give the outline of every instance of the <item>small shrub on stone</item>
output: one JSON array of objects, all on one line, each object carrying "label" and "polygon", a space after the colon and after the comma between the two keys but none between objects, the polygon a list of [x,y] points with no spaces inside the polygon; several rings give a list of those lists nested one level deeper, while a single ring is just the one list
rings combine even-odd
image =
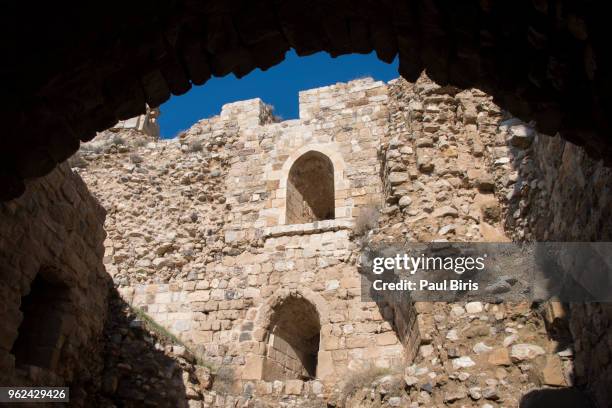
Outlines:
[{"label": "small shrub on stone", "polygon": [[119,145],[125,145],[125,139],[122,137],[118,135],[115,135],[112,139],[112,144]]},{"label": "small shrub on stone", "polygon": [[139,164],[143,162],[143,158],[139,155],[135,153],[130,155],[130,161],[135,164]]},{"label": "small shrub on stone", "polygon": [[342,400],[345,400],[359,390],[366,387],[370,387],[378,378],[394,373],[390,368],[383,368],[372,366],[368,366],[362,370],[354,372],[348,376],[344,384],[341,394]]},{"label": "small shrub on stone", "polygon": [[72,156],[68,159],[68,163],[71,168],[78,168],[82,169],[87,167],[89,163],[85,160],[83,158],[79,152],[77,152]]},{"label": "small shrub on stone", "polygon": [[197,140],[195,140],[189,144],[188,151],[193,153],[194,152],[199,152],[203,150],[203,146],[201,141]]},{"label": "small shrub on stone", "polygon": [[378,227],[378,221],[380,217],[380,212],[378,208],[374,206],[370,206],[361,208],[359,214],[356,219],[355,224],[355,235],[362,236],[366,234],[371,230]]}]

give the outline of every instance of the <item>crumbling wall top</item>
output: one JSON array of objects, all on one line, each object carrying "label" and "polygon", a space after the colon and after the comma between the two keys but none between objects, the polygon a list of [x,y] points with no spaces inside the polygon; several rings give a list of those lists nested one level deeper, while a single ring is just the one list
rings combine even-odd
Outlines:
[{"label": "crumbling wall top", "polygon": [[130,129],[137,130],[148,136],[158,139],[160,136],[160,129],[157,120],[161,112],[159,108],[151,108],[147,107],[146,113],[132,118],[120,121],[109,130],[128,130]]},{"label": "crumbling wall top", "polygon": [[383,102],[386,98],[386,91],[387,87],[384,81],[375,81],[372,77],[368,77],[353,80],[345,83],[337,83],[333,85],[301,91],[299,94],[299,118],[304,121],[314,119],[318,113],[325,109],[329,109],[334,110],[348,108],[368,104],[374,102]]}]

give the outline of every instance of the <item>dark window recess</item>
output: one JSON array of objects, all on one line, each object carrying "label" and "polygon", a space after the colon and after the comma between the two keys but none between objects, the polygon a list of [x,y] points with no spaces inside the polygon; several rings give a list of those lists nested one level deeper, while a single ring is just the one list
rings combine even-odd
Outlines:
[{"label": "dark window recess", "polygon": [[293,379],[309,380],[316,377],[320,336],[320,323],[318,314],[315,307],[308,301],[303,298],[291,296],[284,300],[274,311],[271,321],[266,348],[266,357],[264,366],[263,379],[267,381]]},{"label": "dark window recess", "polygon": [[286,224],[301,224],[322,220],[335,219],[334,171],[332,161],[325,155],[315,151],[311,151],[304,154],[294,162],[290,170],[287,184],[286,203]]}]

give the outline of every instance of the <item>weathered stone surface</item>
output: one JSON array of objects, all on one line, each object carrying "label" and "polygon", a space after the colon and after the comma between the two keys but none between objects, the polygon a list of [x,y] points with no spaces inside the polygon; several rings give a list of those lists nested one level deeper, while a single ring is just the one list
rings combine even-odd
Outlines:
[{"label": "weathered stone surface", "polygon": [[509,354],[507,348],[497,348],[492,350],[489,354],[488,358],[488,362],[493,365],[500,366],[507,366],[511,365],[510,355]]},{"label": "weathered stone surface", "polygon": [[[106,272],[103,261],[105,232],[103,228],[106,212],[88,190],[80,177],[72,172],[66,164],[61,164],[46,177],[26,182],[26,190],[20,198],[0,205],[0,295],[2,305],[0,312],[0,384],[36,384],[40,386],[54,386],[71,382],[71,401],[82,406],[86,394],[82,388],[91,376],[91,371],[101,363],[103,325],[107,314],[106,306],[110,277]],[[120,383],[116,376],[107,376],[99,382],[106,390],[115,391]]]},{"label": "weathered stone surface", "polygon": [[452,364],[454,369],[468,368],[473,366],[477,364],[468,356],[464,356],[452,360]]},{"label": "weathered stone surface", "polygon": [[466,312],[470,314],[474,314],[481,313],[483,310],[483,306],[481,302],[468,302],[465,306]]},{"label": "weathered stone surface", "polygon": [[303,381],[299,380],[287,380],[285,384],[285,392],[289,395],[300,395],[304,384]]},{"label": "weathered stone surface", "polygon": [[396,185],[401,184],[409,180],[409,174],[407,173],[393,172],[389,174],[389,180],[392,185]]},{"label": "weathered stone surface", "polygon": [[438,217],[442,217],[446,216],[457,217],[458,213],[456,209],[452,207],[448,206],[444,206],[444,207],[434,210],[434,211],[431,216]]},{"label": "weathered stone surface", "polygon": [[520,362],[524,361],[531,360],[541,355],[546,354],[543,348],[539,346],[531,344],[526,344],[521,344],[512,345],[510,355],[512,361],[516,362]]},{"label": "weathered stone surface", "polygon": [[567,385],[563,371],[562,363],[559,357],[552,355],[547,357],[546,363],[542,371],[542,375],[543,383],[547,385],[554,386],[565,386]]},{"label": "weathered stone surface", "polygon": [[399,201],[398,205],[399,203],[400,208],[408,207],[412,202],[412,199],[408,196],[403,196]]},{"label": "weathered stone surface", "polygon": [[493,349],[492,347],[488,346],[485,343],[481,342],[480,342],[475,345],[474,345],[473,349],[474,353],[479,354],[487,353]]},{"label": "weathered stone surface", "polygon": [[456,389],[458,390],[453,391],[449,391],[445,392],[444,397],[444,402],[448,403],[452,403],[459,400],[463,399],[467,397],[467,393],[465,389],[461,388]]}]

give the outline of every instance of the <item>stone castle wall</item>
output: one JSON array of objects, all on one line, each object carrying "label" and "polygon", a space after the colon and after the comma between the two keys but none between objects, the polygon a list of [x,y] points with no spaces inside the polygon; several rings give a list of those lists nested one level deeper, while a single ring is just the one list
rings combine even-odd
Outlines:
[{"label": "stone castle wall", "polygon": [[[601,407],[609,405],[611,308],[607,304],[549,304],[540,312],[528,305],[467,303],[461,304],[396,302],[392,299],[362,300],[359,270],[362,247],[373,243],[405,241],[609,240],[612,173],[572,144],[536,132],[532,126],[508,116],[480,91],[436,86],[423,75],[414,85],[400,79],[387,84],[363,79],[300,93],[300,119],[277,122],[271,108],[258,99],[226,104],[219,116],[201,121],[174,140],[160,141],[140,129],[114,129],[85,145],[71,162],[88,186],[64,164],[45,178],[30,182],[25,196],[1,205],[2,227],[0,242],[2,313],[0,357],[1,384],[72,384],[75,401],[83,401],[100,370],[100,338],[105,316],[109,274],[126,302],[139,308],[194,349],[199,356],[234,373],[231,382],[245,394],[275,399],[287,394],[296,401],[330,397],[340,385],[373,368],[402,371],[405,393],[392,397],[381,383],[375,390],[355,394],[342,403],[418,404],[425,406],[484,399],[513,406],[534,387],[576,385],[587,389]],[[239,399],[197,388],[210,386],[209,371],[194,367],[181,345],[165,346],[173,356],[151,351],[144,334],[129,320],[107,326],[109,339],[102,390],[111,400],[140,401],[142,396],[121,372],[131,368],[129,350],[139,343],[150,360],[172,365],[180,354],[183,382],[164,397],[162,382],[151,384],[162,399],[188,399],[190,406],[235,404]],[[132,316],[131,308],[118,299],[114,308]]]},{"label": "stone castle wall", "polygon": [[155,139],[160,137],[160,133],[159,124],[157,123],[157,119],[160,113],[159,108],[152,109],[148,107],[144,114],[126,120],[122,120],[109,129],[112,133],[114,131],[116,132],[124,130],[135,130],[140,132],[147,136]]},{"label": "stone castle wall", "polygon": [[[316,378],[333,381],[343,372],[367,364],[389,365],[401,363],[405,350],[394,331],[392,309],[361,301],[359,276],[355,262],[356,243],[351,239],[353,224],[361,209],[381,205],[382,189],[377,148],[387,127],[387,86],[381,82],[361,80],[300,93],[301,119],[276,123],[270,109],[258,99],[225,105],[220,116],[200,121],[176,140],[152,142],[124,149],[119,147],[102,152],[81,150],[87,164],[79,171],[108,211],[106,265],[127,301],[143,309],[157,321],[193,345],[214,364],[234,366],[237,377],[244,380],[271,379],[264,372],[269,357],[270,332],[286,323],[278,320],[287,299],[301,299],[314,307],[314,318],[319,324]],[[286,225],[287,182],[294,163],[310,151],[328,157],[333,166],[333,219]]]},{"label": "stone castle wall", "polygon": [[[400,304],[384,299],[378,303],[362,301],[358,262],[362,241],[408,240],[499,241],[531,239],[604,239],[610,228],[605,220],[609,174],[598,163],[591,163],[580,150],[543,135],[501,111],[486,94],[479,91],[439,87],[423,76],[414,85],[399,79],[388,84],[365,79],[300,93],[300,119],[277,123],[271,109],[258,99],[225,105],[220,115],[200,121],[174,141],[144,141],[129,147],[113,142],[103,150],[81,150],[85,163],[79,171],[108,212],[105,264],[126,300],[146,312],[218,366],[232,367],[238,380],[256,384],[258,394],[279,393],[275,380],[285,380],[285,394],[327,394],[339,379],[372,366],[387,367],[414,361],[407,375],[435,386],[427,398],[418,393],[410,396],[424,405],[468,398],[465,375],[448,379],[448,374],[458,370],[483,373],[471,386],[492,389],[490,396],[511,404],[534,387],[589,383],[600,401],[606,401],[604,364],[577,366],[607,354],[605,306],[589,305],[573,317],[573,333],[584,352],[573,357],[548,338],[543,318],[524,305],[488,305]],[[309,218],[326,204],[308,202],[308,194],[292,176],[314,174],[322,181],[333,173],[333,219],[295,224],[288,221]],[[317,341],[317,381],[303,383]],[[327,157],[334,171],[328,171],[324,161],[294,173],[306,157]],[[594,334],[583,341],[579,332],[590,321],[599,321]],[[557,182],[555,176],[576,182],[582,194],[576,194]],[[528,367],[520,352],[526,347],[538,351]],[[560,203],[573,202],[569,207],[550,209],[548,196]],[[288,316],[300,316],[300,325],[293,324]],[[554,165],[561,150],[564,165]],[[578,199],[587,196],[591,207]],[[559,317],[554,307],[551,322]],[[573,219],[565,211],[578,212]],[[597,217],[586,215],[595,208]]]},{"label": "stone castle wall", "polygon": [[26,192],[18,199],[0,204],[0,296],[2,300],[0,310],[0,381],[1,385],[48,386],[71,385],[75,403],[96,369],[102,341],[101,337],[106,311],[106,296],[110,283],[103,262],[105,232],[103,228],[105,211],[91,195],[82,180],[64,164],[43,178],[28,182]]},{"label": "stone castle wall", "polygon": [[[528,132],[533,132],[533,143],[524,155],[512,155],[513,162],[518,171],[518,179],[515,187],[508,194],[506,221],[507,227],[518,238],[541,241],[612,241],[612,170],[589,158],[581,148],[564,141],[559,137],[550,137],[538,134],[529,127]],[[610,363],[612,356],[612,344],[610,338],[612,331],[612,305],[604,303],[568,303],[557,309],[551,318],[566,321],[573,338],[574,372],[576,384],[587,388],[601,407],[610,406],[612,402],[610,387],[612,383],[612,370]],[[589,287],[588,276],[582,276],[579,281]]]},{"label": "stone castle wall", "polygon": [[[384,175],[386,206],[385,212],[390,218],[385,227],[393,234],[405,234],[411,241],[426,242],[439,239],[447,239],[455,241],[483,241],[495,242],[507,240],[500,215],[500,203],[494,194],[494,181],[484,151],[483,138],[495,133],[501,115],[499,110],[486,95],[476,90],[462,90],[440,87],[423,75],[414,85],[400,79],[389,85],[393,103],[388,137],[383,147]],[[499,149],[496,145],[488,145],[491,150]]]},{"label": "stone castle wall", "polygon": [[[582,149],[557,137],[539,134],[533,126],[510,117],[493,104],[490,97],[476,90],[441,89],[422,77],[415,85],[400,80],[391,86],[391,92],[400,103],[394,109],[397,136],[390,132],[386,156],[386,195],[390,200],[388,213],[397,220],[404,218],[411,234],[418,240],[436,239],[502,241],[509,238],[516,241],[609,241],[611,232],[610,213],[612,206],[612,172],[601,163],[590,159]],[[612,310],[609,305],[599,303],[583,304],[575,303],[552,308],[551,321],[566,320],[574,340],[574,362],[565,361],[565,372],[573,383],[588,387],[600,406],[610,405],[608,386],[612,379],[608,365],[610,350],[608,336],[611,326]],[[430,202],[448,202],[450,196],[450,205],[442,212],[431,208]],[[431,145],[441,154],[430,154]],[[394,223],[389,222],[387,228],[392,230]],[[399,228],[407,228],[403,225],[394,224]],[[427,222],[420,225],[421,218]]]},{"label": "stone castle wall", "polygon": [[[416,241],[447,240],[497,242],[530,237],[516,225],[528,225],[529,210],[515,216],[524,178],[547,180],[548,175],[524,167],[535,148],[548,139],[501,112],[488,96],[479,91],[439,87],[424,77],[412,85],[400,79],[387,84],[364,79],[300,93],[300,119],[277,123],[271,109],[258,99],[225,105],[220,115],[197,123],[176,140],[142,142],[130,147],[112,145],[101,152],[83,151],[86,165],[79,171],[108,211],[106,265],[126,300],[145,311],[216,365],[233,367],[238,380],[256,382],[258,393],[277,392],[273,380],[283,379],[291,393],[328,393],[315,383],[294,383],[309,376],[307,367],[313,345],[303,340],[319,331],[315,377],[330,387],[345,373],[358,372],[371,365],[387,367],[415,360],[426,372],[439,374],[435,361],[452,363],[456,358],[470,358],[482,370],[502,371],[517,384],[499,391],[512,400],[525,393],[535,383],[519,381],[520,369],[505,366],[506,338],[492,336],[488,345],[501,355],[502,365],[468,354],[439,353],[458,342],[480,349],[476,336],[464,338],[464,318],[488,315],[517,337],[545,350],[545,357],[533,367],[536,384],[568,385],[574,382],[572,360],[564,356],[562,363],[543,331],[518,331],[512,321],[519,319],[544,327],[538,316],[521,307],[488,306],[475,314],[451,310],[451,305],[397,304],[391,299],[377,302],[361,302],[358,268],[361,234],[365,232],[369,242],[390,238]],[[306,184],[321,183],[332,175],[334,219],[296,224],[291,220],[307,220],[323,203],[307,204],[309,192],[292,179],[297,174],[316,176]],[[333,170],[322,161],[293,173],[305,157],[327,157]],[[287,322],[286,310],[300,310],[302,332]],[[454,390],[455,385],[439,383],[443,394]]]}]

